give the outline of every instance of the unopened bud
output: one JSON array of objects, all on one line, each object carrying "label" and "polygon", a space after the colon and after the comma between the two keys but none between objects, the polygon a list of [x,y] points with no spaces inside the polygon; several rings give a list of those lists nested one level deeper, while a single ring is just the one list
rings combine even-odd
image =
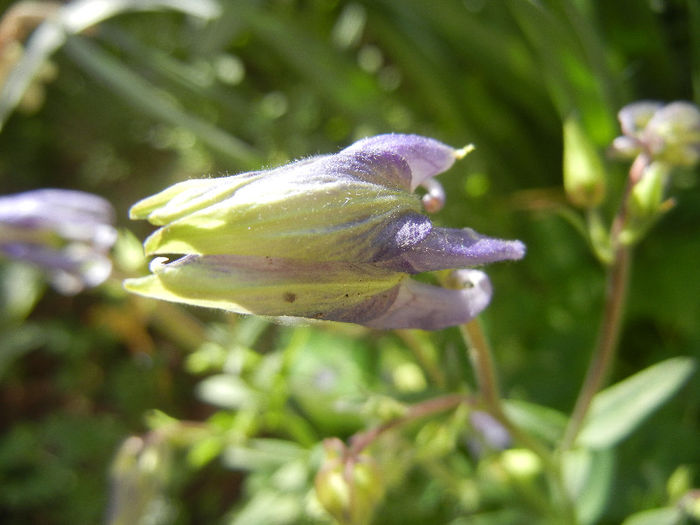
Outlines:
[{"label": "unopened bud", "polygon": [[501,464],[504,470],[514,479],[522,481],[528,481],[541,473],[542,469],[542,463],[539,457],[533,452],[527,449],[507,449],[501,455]]},{"label": "unopened bud", "polygon": [[383,497],[384,493],[384,487],[381,474],[373,460],[367,455],[350,456],[348,451],[343,442],[336,438],[324,440],[324,448],[326,455],[324,462],[315,479],[315,488],[317,498],[326,511],[330,514],[340,523],[344,525],[357,525],[369,523],[376,507]]},{"label": "unopened bud", "polygon": [[640,216],[647,217],[655,215],[658,211],[663,201],[664,190],[669,173],[669,167],[664,163],[654,162],[645,169],[642,177],[632,190],[630,212]]},{"label": "unopened bud", "polygon": [[575,205],[582,208],[591,208],[599,205],[605,195],[605,173],[603,165],[594,146],[584,132],[580,124],[575,117],[569,117],[564,124],[564,153],[563,164],[564,186],[568,199]]},{"label": "unopened bud", "polygon": [[660,162],[653,162],[644,169],[641,178],[633,187],[629,198],[628,215],[625,227],[620,236],[620,240],[625,244],[632,244],[640,239],[657,218],[671,207],[664,197],[665,191],[671,170],[670,165]]}]

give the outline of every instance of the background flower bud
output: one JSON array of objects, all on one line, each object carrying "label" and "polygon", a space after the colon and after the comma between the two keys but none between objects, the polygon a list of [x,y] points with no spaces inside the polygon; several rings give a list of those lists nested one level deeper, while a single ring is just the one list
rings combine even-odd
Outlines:
[{"label": "background flower bud", "polygon": [[639,239],[658,217],[668,209],[664,195],[671,169],[668,164],[658,161],[652,163],[644,169],[642,177],[633,187],[629,198],[627,223],[621,235],[621,240],[626,243],[632,243]]},{"label": "background flower bud", "polygon": [[78,191],[55,189],[40,189],[12,195],[0,196],[0,255],[38,266],[47,273],[52,284],[60,293],[71,294],[80,292],[83,288],[100,285],[110,274],[112,265],[107,253],[116,240],[117,232],[112,225],[114,221],[114,210],[109,202],[96,195]]},{"label": "background flower bud", "polygon": [[571,116],[565,121],[563,130],[564,136],[563,170],[564,180],[564,186],[568,199],[575,205],[582,208],[591,208],[600,204],[604,197],[606,188],[604,167],[594,147],[576,117]]},{"label": "background flower bud", "polygon": [[384,487],[381,474],[371,457],[365,455],[349,456],[349,451],[339,439],[331,438],[324,441],[324,450],[326,454],[324,462],[315,479],[315,488],[317,498],[326,511],[330,514],[340,523],[344,525],[361,525],[370,523],[376,507],[384,497]]}]

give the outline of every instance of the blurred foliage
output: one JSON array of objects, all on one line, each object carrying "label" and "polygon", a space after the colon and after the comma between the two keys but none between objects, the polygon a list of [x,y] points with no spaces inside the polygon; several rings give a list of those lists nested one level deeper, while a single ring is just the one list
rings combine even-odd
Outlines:
[{"label": "blurred foliage", "polygon": [[[700,101],[700,8],[696,0],[353,0],[220,0],[209,13],[197,0],[174,0],[120,13],[68,34],[36,76],[20,105],[9,115],[0,132],[0,177],[3,194],[47,186],[80,189],[108,197],[117,209],[123,234],[114,254],[116,270],[110,283],[77,297],[60,297],[31,269],[3,262],[0,271],[0,521],[7,523],[331,523],[313,491],[314,476],[324,464],[323,438],[349,436],[381,425],[440,395],[467,391],[474,382],[459,331],[379,333],[348,325],[290,326],[144,300],[121,291],[120,279],[144,271],[137,240],[148,233],[145,225],[128,223],[125,212],[134,201],[187,178],[239,172],[339,148],[362,136],[391,131],[424,134],[458,147],[473,142],[478,149],[441,178],[449,200],[435,222],[526,242],[529,254],[523,262],[489,267],[496,295],[483,320],[494,348],[503,390],[520,425],[556,439],[574,402],[594,341],[603,300],[604,273],[567,208],[562,181],[563,124],[574,114],[589,148],[596,149],[607,176],[607,201],[600,213],[608,221],[619,201],[628,167],[603,157],[618,129],[614,114],[634,99]],[[462,406],[382,433],[367,451],[373,464],[363,482],[381,486],[386,495],[375,511],[375,523],[519,524],[555,523],[540,466],[518,448],[476,456],[468,444],[476,435]],[[680,523],[688,491],[698,484],[699,383],[693,380],[614,449],[585,450],[565,462],[582,523],[620,523],[630,514],[652,508],[624,523]],[[674,175],[670,191],[677,203],[635,250],[631,289],[613,383],[673,356],[700,356],[700,281],[697,276],[700,193],[696,172]],[[29,17],[1,36],[0,80],[6,81],[31,42],[41,17]],[[672,378],[657,388],[669,395],[682,386]],[[48,17],[58,7],[46,1],[38,11]],[[345,488],[328,498],[341,504]],[[6,15],[13,2],[0,1]]]}]

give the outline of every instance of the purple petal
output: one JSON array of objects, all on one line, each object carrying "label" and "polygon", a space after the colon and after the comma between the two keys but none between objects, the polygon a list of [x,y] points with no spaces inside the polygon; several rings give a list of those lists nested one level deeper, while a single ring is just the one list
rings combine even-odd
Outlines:
[{"label": "purple petal", "polygon": [[525,253],[525,245],[519,241],[511,241],[492,238],[480,235],[471,229],[432,228],[429,234],[421,241],[409,246],[400,254],[392,258],[388,258],[381,262],[382,266],[396,270],[411,273],[470,267],[503,260],[514,260],[521,259]]},{"label": "purple petal", "polygon": [[[459,272],[459,277],[467,287],[463,289],[448,289],[430,285],[407,279],[401,282],[398,287],[398,293],[394,302],[384,314],[370,321],[361,322],[369,327],[380,329],[404,329],[408,328],[428,330],[436,330],[468,322],[481,312],[490,302],[492,291],[490,282],[486,274],[477,270],[464,270]],[[352,322],[357,322],[351,319],[343,319]]]},{"label": "purple petal", "polygon": [[0,221],[21,220],[22,217],[35,217],[60,221],[65,217],[67,221],[79,218],[101,222],[112,222],[114,218],[114,211],[108,201],[96,195],[80,191],[56,189],[40,189],[17,194],[0,197]]},{"label": "purple petal", "polygon": [[79,191],[56,189],[42,189],[0,197],[0,222],[17,228],[38,229],[56,232],[67,241],[74,240],[92,242],[99,246],[110,247],[116,239],[116,231],[110,226],[114,221],[114,211],[110,203],[99,196]]},{"label": "purple petal", "polygon": [[340,153],[363,151],[361,152],[389,152],[400,155],[410,167],[411,173],[411,182],[410,186],[411,192],[426,179],[442,173],[451,167],[459,155],[455,149],[436,140],[418,135],[392,134],[386,134],[362,139],[347,148]]},{"label": "purple petal", "polygon": [[441,184],[436,180],[432,178],[427,178],[419,185],[428,191],[424,194],[421,200],[424,208],[427,213],[436,213],[442,209],[446,201],[446,196],[445,191]]},{"label": "purple petal", "polygon": [[408,213],[391,221],[373,240],[377,249],[372,259],[373,262],[379,262],[381,267],[404,272],[403,267],[395,268],[386,262],[400,259],[406,251],[418,245],[428,237],[433,228],[432,221],[423,215],[412,213]]},{"label": "purple petal", "polygon": [[45,270],[49,275],[55,289],[65,295],[72,295],[80,292],[86,287],[94,287],[105,281],[111,273],[112,265],[109,258],[86,245],[74,244],[60,250],[36,244],[10,243],[0,245],[0,253],[10,258],[32,264]]},{"label": "purple petal", "polygon": [[467,442],[469,449],[475,457],[479,458],[489,451],[497,451],[504,450],[510,446],[511,442],[511,436],[505,427],[496,419],[486,412],[479,410],[472,410],[469,415],[469,422],[475,433],[469,437]]},{"label": "purple petal", "polygon": [[348,176],[384,186],[410,191],[412,178],[411,169],[404,157],[397,153],[389,150],[353,149],[348,148],[336,154],[318,158],[309,168],[319,175],[326,176],[330,175],[340,179]]}]

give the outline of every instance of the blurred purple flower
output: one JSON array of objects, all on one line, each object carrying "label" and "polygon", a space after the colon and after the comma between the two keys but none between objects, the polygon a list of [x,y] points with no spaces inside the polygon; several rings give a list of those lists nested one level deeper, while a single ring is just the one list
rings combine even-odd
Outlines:
[{"label": "blurred purple flower", "polygon": [[[474,270],[458,275],[462,289],[447,289],[414,281],[408,275],[429,271],[468,267],[523,257],[525,250],[523,243],[485,237],[470,229],[437,228],[424,214],[424,208],[438,210],[444,200],[444,191],[432,177],[450,168],[469,149],[457,150],[432,139],[414,135],[389,134],[363,139],[336,154],[313,157],[274,169],[215,179],[190,180],[175,185],[132,206],[131,218],[146,219],[160,227],[144,243],[148,255],[163,255],[151,262],[152,275],[124,282],[127,290],[154,298],[265,316],[289,316],[357,323],[376,328],[409,328],[438,329],[469,321],[488,305],[492,293],[487,275]],[[420,185],[428,191],[422,201],[412,192]]]},{"label": "blurred purple flower", "polygon": [[95,195],[79,191],[55,189],[40,189],[12,195],[0,196],[0,256],[33,264],[45,270],[57,291],[68,295],[80,292],[83,288],[100,285],[111,273],[111,263],[107,253],[116,240],[116,230],[112,225],[114,221],[114,210],[108,201]]},{"label": "blurred purple flower", "polygon": [[500,451],[508,448],[511,444],[511,438],[509,433],[505,427],[497,420],[492,416],[486,412],[478,410],[472,410],[469,415],[469,419],[470,425],[473,431],[470,435],[467,441],[467,445],[474,456],[478,458],[483,456],[488,451]]}]

